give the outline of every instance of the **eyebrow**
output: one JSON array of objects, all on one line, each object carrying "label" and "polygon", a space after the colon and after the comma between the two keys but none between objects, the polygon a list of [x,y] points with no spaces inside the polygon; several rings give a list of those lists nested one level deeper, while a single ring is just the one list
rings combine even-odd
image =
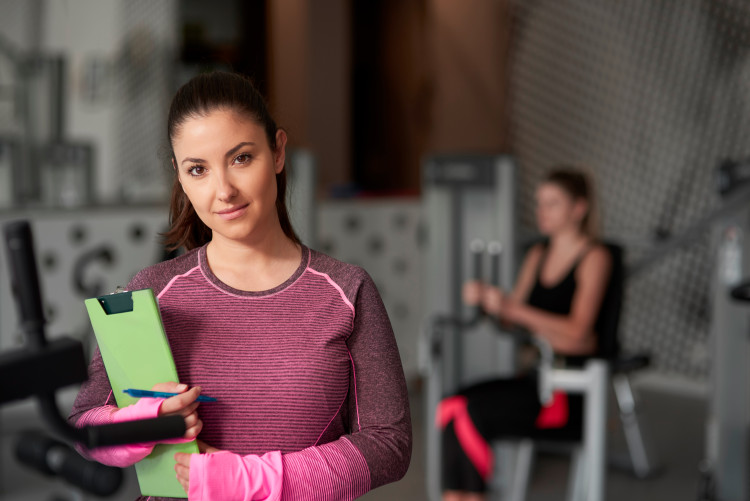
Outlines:
[{"label": "eyebrow", "polygon": [[[256,144],[253,142],[251,142],[243,142],[239,143],[225,153],[225,158],[233,155],[242,148],[246,146],[253,146]],[[182,160],[181,164],[188,162],[198,163],[205,162],[205,160],[200,158],[191,157],[187,157]]]}]

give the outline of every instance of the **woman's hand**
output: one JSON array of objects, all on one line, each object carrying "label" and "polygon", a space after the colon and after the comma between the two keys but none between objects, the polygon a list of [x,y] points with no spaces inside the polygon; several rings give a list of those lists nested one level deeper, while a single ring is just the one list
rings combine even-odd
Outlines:
[{"label": "woman's hand", "polygon": [[179,415],[183,416],[185,421],[186,431],[182,438],[189,439],[195,439],[201,431],[203,423],[198,416],[197,409],[200,403],[196,401],[201,392],[201,388],[197,386],[188,390],[188,386],[184,384],[179,384],[175,382],[158,383],[152,387],[153,391],[180,393],[172,397],[166,398],[159,409],[158,416]]},{"label": "woman's hand", "polygon": [[476,306],[481,303],[485,287],[482,282],[476,280],[472,280],[467,282],[463,285],[462,294],[463,302],[467,305],[472,306]]},{"label": "woman's hand", "polygon": [[[193,454],[183,453],[176,453],[174,457],[176,463],[175,468],[177,479],[183,487],[186,493],[189,493],[189,481],[190,461]],[[197,443],[201,453],[209,454],[219,452],[220,450],[207,444],[199,439]]]},{"label": "woman's hand", "polygon": [[176,476],[186,493],[189,493],[189,479],[190,461],[193,454],[183,453],[176,453],[174,457],[176,461],[175,468]]},{"label": "woman's hand", "polygon": [[506,295],[498,288],[490,286],[484,288],[481,300],[482,307],[486,313],[493,315],[499,318],[503,318],[506,304],[508,299]]},{"label": "woman's hand", "polygon": [[475,280],[472,280],[465,283],[462,289],[462,296],[464,303],[470,306],[476,306],[480,305],[485,312],[504,320],[509,311],[511,301],[509,296],[504,293],[501,289]]}]

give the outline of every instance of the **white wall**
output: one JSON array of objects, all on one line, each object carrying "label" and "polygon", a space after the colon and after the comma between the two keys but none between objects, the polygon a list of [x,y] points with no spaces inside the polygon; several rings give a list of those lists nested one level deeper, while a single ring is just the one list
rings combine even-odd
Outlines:
[{"label": "white wall", "polygon": [[114,118],[115,105],[111,95],[104,94],[94,101],[84,99],[95,89],[87,88],[86,71],[94,61],[111,64],[115,58],[121,31],[116,14],[121,0],[86,0],[64,1],[49,0],[45,2],[45,12],[42,30],[43,35],[42,48],[53,53],[61,53],[67,58],[68,72],[65,127],[67,139],[93,142],[95,146],[94,163],[97,174],[95,192],[104,199],[112,197],[115,186],[107,181],[112,177],[114,166],[113,158],[114,144]]},{"label": "white wall", "polygon": [[[98,201],[111,202],[130,194],[130,200],[153,200],[166,192],[160,175],[157,154],[160,137],[155,131],[162,131],[169,88],[167,81],[174,68],[169,64],[174,58],[177,36],[177,0],[152,1],[140,0],[0,0],[0,35],[23,55],[36,48],[45,54],[62,55],[67,65],[64,131],[66,140],[89,143],[94,146],[95,197]],[[18,132],[19,126],[10,99],[1,99],[0,104],[0,134]],[[16,79],[7,57],[0,56],[0,85],[15,85]],[[145,198],[131,192],[146,192]]]}]

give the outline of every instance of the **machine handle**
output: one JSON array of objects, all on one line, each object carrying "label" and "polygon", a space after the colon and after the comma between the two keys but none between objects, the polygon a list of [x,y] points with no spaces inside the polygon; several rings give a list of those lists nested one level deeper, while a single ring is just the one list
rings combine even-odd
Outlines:
[{"label": "machine handle", "polygon": [[501,275],[500,276],[502,246],[499,242],[493,241],[489,243],[487,248],[490,259],[491,268],[490,273],[490,284],[495,287],[499,288],[501,283],[500,281]]},{"label": "machine handle", "polygon": [[750,279],[732,288],[730,292],[731,297],[738,300],[745,301],[750,301]]}]

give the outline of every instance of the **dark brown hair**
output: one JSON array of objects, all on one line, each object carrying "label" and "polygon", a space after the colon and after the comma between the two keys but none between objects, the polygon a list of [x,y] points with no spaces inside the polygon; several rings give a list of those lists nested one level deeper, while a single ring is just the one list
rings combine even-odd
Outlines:
[{"label": "dark brown hair", "polygon": [[553,168],[543,179],[543,183],[553,184],[559,187],[564,191],[574,200],[585,200],[588,204],[588,210],[581,222],[581,231],[585,234],[591,237],[597,237],[597,231],[595,222],[594,199],[591,183],[587,175],[583,172],[575,168],[564,166]]},{"label": "dark brown hair", "polygon": [[[203,117],[216,110],[230,110],[253,120],[264,128],[270,148],[275,153],[277,149],[276,136],[278,128],[269,112],[262,96],[249,79],[239,74],[218,71],[196,75],[179,89],[173,99],[169,111],[167,126],[170,159],[176,163],[173,147],[173,140],[186,120]],[[173,169],[174,173],[170,204],[170,228],[163,234],[165,246],[171,251],[183,246],[188,250],[204,245],[212,239],[211,230],[201,221],[179,183],[177,170]],[[286,166],[276,176],[277,193],[276,206],[278,218],[285,235],[296,243],[301,243],[292,226],[286,205],[286,190],[287,184]]]}]

